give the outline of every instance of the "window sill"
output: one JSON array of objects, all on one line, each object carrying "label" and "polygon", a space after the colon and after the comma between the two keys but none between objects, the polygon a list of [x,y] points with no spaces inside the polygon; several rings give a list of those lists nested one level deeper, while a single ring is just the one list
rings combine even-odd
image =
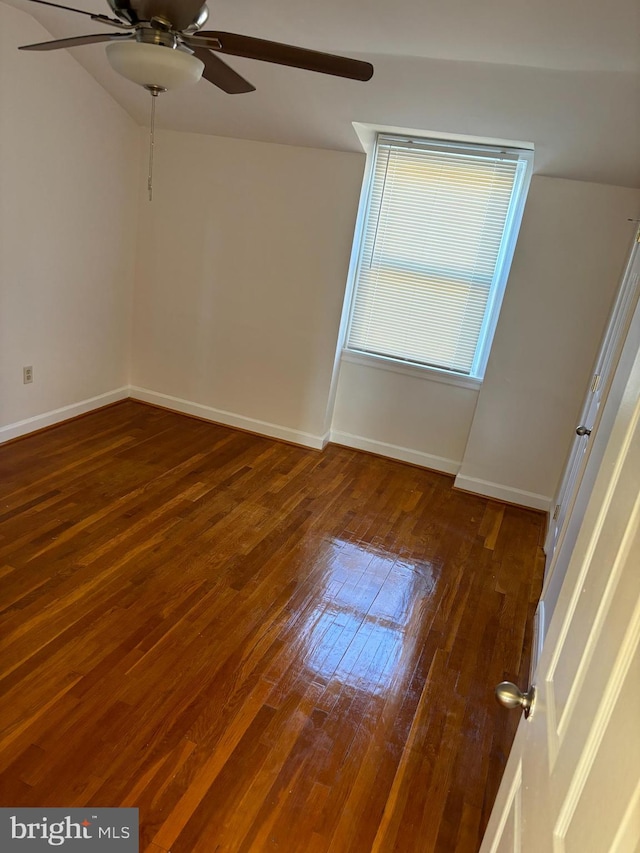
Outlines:
[{"label": "window sill", "polygon": [[409,364],[392,358],[344,349],[341,356],[341,360],[350,363],[357,364],[368,367],[411,376],[425,380],[446,384],[478,391],[481,387],[482,379],[454,374],[448,372],[429,367]]}]

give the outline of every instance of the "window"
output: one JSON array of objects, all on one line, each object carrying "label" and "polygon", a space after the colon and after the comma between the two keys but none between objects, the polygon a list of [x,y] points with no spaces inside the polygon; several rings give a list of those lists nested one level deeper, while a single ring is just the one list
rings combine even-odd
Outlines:
[{"label": "window", "polygon": [[377,138],[360,245],[346,343],[347,351],[377,356],[463,376],[482,378],[516,239],[532,165],[532,151],[381,135]]}]

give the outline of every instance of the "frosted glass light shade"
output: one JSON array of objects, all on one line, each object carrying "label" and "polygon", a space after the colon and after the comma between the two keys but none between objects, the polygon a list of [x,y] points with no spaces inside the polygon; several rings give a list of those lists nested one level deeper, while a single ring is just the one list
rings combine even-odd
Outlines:
[{"label": "frosted glass light shade", "polygon": [[204,67],[203,61],[183,50],[166,47],[161,45],[132,41],[111,42],[106,47],[107,59],[115,71],[131,81],[144,86],[154,86],[169,90],[191,83],[196,83],[201,77]]}]

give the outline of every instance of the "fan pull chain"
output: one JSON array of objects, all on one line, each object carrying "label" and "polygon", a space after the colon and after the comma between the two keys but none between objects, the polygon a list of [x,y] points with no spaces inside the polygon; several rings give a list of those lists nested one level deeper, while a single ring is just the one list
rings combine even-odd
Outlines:
[{"label": "fan pull chain", "polygon": [[149,151],[148,189],[148,193],[149,201],[152,201],[153,183],[153,163],[154,145],[155,123],[155,113],[156,101],[158,93],[157,91],[150,90],[152,98],[151,107],[150,132]]}]

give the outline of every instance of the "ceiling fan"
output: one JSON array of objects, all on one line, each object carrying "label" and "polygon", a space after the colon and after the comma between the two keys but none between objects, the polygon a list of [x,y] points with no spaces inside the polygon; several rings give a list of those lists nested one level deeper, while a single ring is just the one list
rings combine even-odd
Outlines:
[{"label": "ceiling fan", "polygon": [[51,6],[84,15],[99,23],[115,27],[122,31],[74,37],[21,46],[21,50],[52,50],[105,42],[107,57],[113,68],[128,79],[145,87],[154,95],[190,82],[196,82],[202,77],[230,95],[254,91],[255,87],[216,55],[229,54],[361,81],[370,80],[374,67],[367,62],[228,32],[201,30],[210,15],[204,0],[107,0],[117,18],[73,8],[44,0],[29,0],[44,5]]},{"label": "ceiling fan", "polygon": [[117,18],[73,8],[45,0],[29,1],[83,15],[98,23],[116,27],[120,31],[74,37],[21,46],[21,50],[45,51],[106,42],[107,59],[116,72],[148,90],[152,96],[149,155],[148,192],[151,201],[156,98],[159,94],[186,84],[198,82],[203,77],[226,93],[237,94],[255,91],[255,87],[221,59],[217,54],[228,54],[361,81],[369,80],[373,74],[373,66],[367,62],[234,33],[201,30],[210,15],[204,0],[107,0]]}]

